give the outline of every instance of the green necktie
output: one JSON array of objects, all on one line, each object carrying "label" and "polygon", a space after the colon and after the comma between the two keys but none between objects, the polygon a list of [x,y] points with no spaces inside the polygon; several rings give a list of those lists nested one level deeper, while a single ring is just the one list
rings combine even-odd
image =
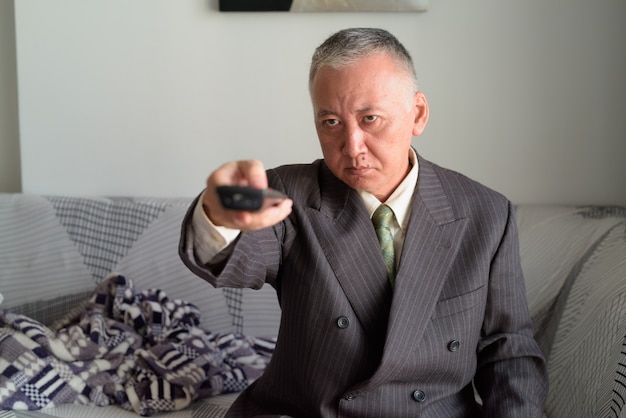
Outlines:
[{"label": "green necktie", "polygon": [[381,248],[384,261],[387,269],[389,281],[393,286],[396,271],[395,262],[395,255],[393,237],[390,227],[394,214],[391,208],[384,204],[379,206],[373,214],[372,219]]}]

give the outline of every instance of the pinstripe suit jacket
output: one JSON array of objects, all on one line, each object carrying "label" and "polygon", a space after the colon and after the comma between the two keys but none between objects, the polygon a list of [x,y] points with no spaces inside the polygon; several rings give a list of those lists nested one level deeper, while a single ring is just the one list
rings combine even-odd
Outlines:
[{"label": "pinstripe suit jacket", "polygon": [[[511,205],[504,197],[459,174],[439,167],[419,157],[419,179],[393,290],[390,285],[374,229],[358,194],[335,177],[321,159],[309,165],[284,166],[268,171],[269,186],[286,192],[295,201],[292,215],[272,228],[242,234],[229,249],[229,258],[218,265],[202,265],[194,258],[190,210],[184,222],[180,250],[182,259],[191,270],[215,286],[260,288],[266,281],[276,288],[283,312],[275,354],[266,372],[239,397],[227,416],[286,415],[296,417],[464,417],[483,416],[528,418],[541,416],[547,389],[545,362],[533,336],[520,264],[517,233]],[[472,387],[473,381],[483,400],[482,410],[477,406]]]}]

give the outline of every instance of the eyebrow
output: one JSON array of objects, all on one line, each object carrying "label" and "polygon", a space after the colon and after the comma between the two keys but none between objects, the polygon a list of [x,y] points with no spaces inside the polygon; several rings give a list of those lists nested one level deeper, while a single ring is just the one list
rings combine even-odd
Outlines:
[{"label": "eyebrow", "polygon": [[[374,106],[369,105],[371,106],[366,106],[362,108],[357,109],[356,112],[358,114],[366,113],[378,109]],[[324,109],[322,109],[316,114],[317,118],[329,115],[336,115],[337,113],[333,111]]]},{"label": "eyebrow", "polygon": [[317,117],[321,117],[329,115],[335,114],[335,113],[329,110],[321,109],[316,115]]}]

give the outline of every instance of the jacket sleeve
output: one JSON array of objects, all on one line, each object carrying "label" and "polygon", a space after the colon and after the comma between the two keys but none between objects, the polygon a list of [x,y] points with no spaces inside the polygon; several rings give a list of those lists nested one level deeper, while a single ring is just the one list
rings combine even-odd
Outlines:
[{"label": "jacket sleeve", "polygon": [[273,285],[278,271],[281,251],[280,242],[277,237],[277,232],[282,228],[280,224],[274,227],[252,232],[240,233],[238,237],[208,263],[204,263],[196,252],[196,232],[193,227],[193,215],[199,196],[191,204],[182,222],[181,236],[179,242],[179,255],[184,264],[195,274],[207,281],[215,287],[228,287],[260,289],[267,282]]},{"label": "jacket sleeve", "polygon": [[481,337],[477,351],[478,359],[478,366],[475,378],[475,386],[482,400],[484,417],[517,417],[521,418],[542,417],[548,388],[547,370],[545,360],[533,336],[533,326],[528,309],[525,284],[519,256],[519,243],[513,208],[509,202],[508,220],[498,248],[492,259],[489,282],[489,293]]}]

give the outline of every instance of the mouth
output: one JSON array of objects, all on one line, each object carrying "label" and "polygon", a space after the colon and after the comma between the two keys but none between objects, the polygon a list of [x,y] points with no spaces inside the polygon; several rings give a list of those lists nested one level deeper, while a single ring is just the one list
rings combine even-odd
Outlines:
[{"label": "mouth", "polygon": [[366,166],[359,166],[355,167],[349,167],[346,169],[348,173],[352,175],[359,176],[366,174],[370,169],[370,167]]}]

